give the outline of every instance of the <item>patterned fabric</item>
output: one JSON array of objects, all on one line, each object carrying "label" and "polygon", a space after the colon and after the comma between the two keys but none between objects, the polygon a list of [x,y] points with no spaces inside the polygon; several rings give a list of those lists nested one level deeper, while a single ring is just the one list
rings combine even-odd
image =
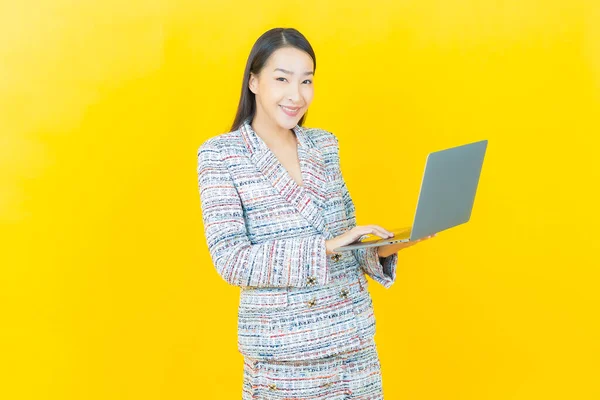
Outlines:
[{"label": "patterned fabric", "polygon": [[350,399],[359,400],[379,400],[383,399],[381,368],[375,343],[372,342],[359,349],[316,360],[290,362],[286,361],[279,362],[275,361],[254,361],[245,357],[243,367],[243,381],[242,400],[311,399],[346,400]]},{"label": "patterned fabric", "polygon": [[334,255],[326,255],[325,241],[343,233],[356,225],[355,208],[340,169],[338,139],[330,132],[316,128],[294,127],[303,184],[298,185],[261,138],[253,131],[248,118],[239,129],[207,139],[198,149],[198,179],[205,238],[216,271],[228,283],[241,288],[238,315],[238,349],[245,359],[262,362],[265,367],[271,362],[307,362],[285,367],[303,374],[302,366],[309,366],[318,359],[328,358],[329,368],[340,361],[332,356],[344,357],[357,351],[367,351],[364,362],[370,363],[374,354],[365,349],[373,343],[375,324],[372,302],[365,273],[388,289],[396,279],[397,253],[381,259],[375,247],[351,250]]}]

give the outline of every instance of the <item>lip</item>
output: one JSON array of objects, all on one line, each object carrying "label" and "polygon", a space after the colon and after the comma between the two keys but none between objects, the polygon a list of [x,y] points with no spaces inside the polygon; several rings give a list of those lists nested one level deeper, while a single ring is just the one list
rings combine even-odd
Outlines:
[{"label": "lip", "polygon": [[285,108],[283,108],[288,106],[279,105],[282,110],[286,115],[291,116],[296,116],[299,112],[301,108],[302,107],[296,107],[292,108],[295,110],[292,112],[291,112]]}]

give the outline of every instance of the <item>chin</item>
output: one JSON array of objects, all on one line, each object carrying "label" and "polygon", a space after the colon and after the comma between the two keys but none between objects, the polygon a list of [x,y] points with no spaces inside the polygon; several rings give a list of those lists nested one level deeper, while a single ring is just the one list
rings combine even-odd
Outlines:
[{"label": "chin", "polygon": [[281,118],[277,118],[276,120],[279,126],[286,129],[291,129],[296,126],[297,122],[296,122],[293,120]]},{"label": "chin", "polygon": [[288,116],[283,115],[279,115],[276,120],[280,126],[287,129],[291,129],[295,127],[302,118],[304,114],[305,113],[301,113],[294,117],[293,118]]}]

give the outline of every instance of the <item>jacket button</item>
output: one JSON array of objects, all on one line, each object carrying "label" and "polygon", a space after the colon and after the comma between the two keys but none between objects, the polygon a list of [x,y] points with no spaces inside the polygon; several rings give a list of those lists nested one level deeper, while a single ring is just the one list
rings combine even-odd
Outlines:
[{"label": "jacket button", "polygon": [[340,295],[343,298],[347,298],[348,294],[349,293],[347,289],[345,289],[345,288],[341,290]]},{"label": "jacket button", "polygon": [[316,277],[312,276],[309,276],[307,279],[307,285],[314,285],[316,282]]},{"label": "jacket button", "polygon": [[315,305],[316,305],[316,298],[312,298],[314,299],[309,300],[307,303],[309,307],[311,307]]},{"label": "jacket button", "polygon": [[269,386],[268,384],[269,390],[273,391],[277,389],[276,385],[274,384],[269,384]]},{"label": "jacket button", "polygon": [[342,256],[340,253],[335,253],[335,254],[331,256],[331,259],[337,262]]}]

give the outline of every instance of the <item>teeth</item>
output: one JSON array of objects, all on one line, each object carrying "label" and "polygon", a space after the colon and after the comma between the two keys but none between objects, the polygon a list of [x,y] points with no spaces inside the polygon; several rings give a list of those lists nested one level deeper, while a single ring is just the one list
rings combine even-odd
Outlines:
[{"label": "teeth", "polygon": [[282,108],[291,112],[295,112],[299,110],[300,109],[291,109],[284,106],[282,106]]}]

